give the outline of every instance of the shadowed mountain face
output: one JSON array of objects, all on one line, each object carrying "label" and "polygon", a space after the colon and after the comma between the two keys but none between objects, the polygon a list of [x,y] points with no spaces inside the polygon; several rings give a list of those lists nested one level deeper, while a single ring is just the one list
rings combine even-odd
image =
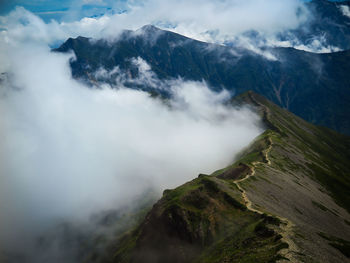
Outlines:
[{"label": "shadowed mountain face", "polygon": [[281,40],[292,40],[296,37],[299,41],[301,43],[308,45],[315,41],[320,41],[327,46],[332,46],[343,50],[350,49],[350,16],[346,13],[347,7],[350,7],[350,1],[338,1],[318,0],[314,0],[307,3],[306,4],[311,16],[305,24],[298,29],[289,31],[285,34],[281,34]]},{"label": "shadowed mountain face", "polygon": [[312,35],[318,36],[322,36],[326,44],[334,46],[344,50],[345,49],[350,49],[350,15],[346,15],[343,10],[350,6],[350,1],[346,1],[332,2],[325,0],[314,0],[307,4],[314,18],[310,20],[306,31],[304,27],[304,29],[300,29],[294,32],[300,40],[304,43],[309,43],[313,41]]},{"label": "shadowed mountain face", "polygon": [[[152,71],[161,79],[176,78],[180,77],[187,80],[207,81],[215,91],[225,88],[235,94],[240,94],[248,90],[252,90],[266,97],[280,106],[287,109],[308,121],[320,125],[329,127],[343,133],[350,134],[350,111],[349,106],[350,100],[348,71],[350,73],[350,51],[346,51],[328,54],[316,54],[289,48],[267,48],[261,51],[263,55],[259,55],[242,48],[234,48],[201,42],[170,32],[161,30],[152,26],[146,26],[137,31],[124,31],[117,40],[110,42],[79,37],[75,39],[69,39],[54,51],[65,52],[74,51],[77,60],[71,60],[71,65],[73,77],[92,83],[106,82],[112,84],[116,82],[119,73],[112,74],[107,78],[102,79],[95,73],[102,68],[111,73],[116,67],[127,76],[137,78],[139,69],[133,64],[133,59],[141,58],[148,63]],[[154,91],[155,87],[125,83],[131,87]],[[167,95],[167,90],[156,91]]]},{"label": "shadowed mountain face", "polygon": [[349,256],[350,234],[350,200],[347,193],[350,186],[350,167],[348,161],[350,157],[350,137],[344,136],[325,128],[317,127],[286,111],[257,94],[249,92],[237,98],[232,104],[248,103],[261,115],[268,129],[240,154],[240,158],[230,166],[209,175],[200,175],[195,179],[173,190],[165,190],[163,196],[152,208],[140,225],[129,232],[111,246],[109,259],[100,260],[91,256],[88,262],[269,262],[347,262]]}]

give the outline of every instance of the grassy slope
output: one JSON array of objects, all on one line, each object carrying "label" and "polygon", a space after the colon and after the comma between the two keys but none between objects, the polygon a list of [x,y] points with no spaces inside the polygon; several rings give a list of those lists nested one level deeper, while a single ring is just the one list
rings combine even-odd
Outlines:
[{"label": "grassy slope", "polygon": [[157,202],[140,225],[125,235],[115,246],[112,262],[272,262],[286,258],[293,262],[345,262],[350,238],[349,197],[347,193],[350,188],[350,169],[348,164],[350,144],[349,138],[327,129],[314,126],[271,103],[255,93],[249,92],[236,99],[234,104],[247,103],[252,105],[263,117],[267,130],[261,135],[245,150],[241,154],[239,160],[230,166],[215,172],[211,175],[203,175],[173,190],[165,190],[162,199]]},{"label": "grassy slope", "polygon": [[[255,93],[248,92],[240,98],[245,102],[259,106],[264,105],[265,109],[261,109],[265,115],[265,121],[271,128],[265,132],[262,137],[268,136],[274,140],[275,147],[280,147],[286,149],[291,148],[295,151],[307,161],[306,167],[300,167],[295,161],[288,159],[281,160],[281,156],[275,161],[281,170],[286,169],[291,170],[300,169],[307,170],[308,167],[311,171],[310,175],[329,191],[329,192],[338,204],[350,212],[350,197],[349,193],[350,185],[350,167],[349,163],[350,157],[350,137],[339,134],[329,129],[315,126],[305,121],[291,113],[282,109]],[[264,113],[268,108],[268,114]]]},{"label": "grassy slope", "polygon": [[279,221],[271,217],[249,211],[245,206],[240,193],[235,184],[230,180],[225,180],[206,175],[201,175],[197,178],[173,190],[166,190],[161,200],[156,203],[141,225],[122,239],[114,256],[115,262],[238,262],[274,262],[278,257],[277,252],[287,245],[281,241],[281,236],[269,226],[278,227]]},{"label": "grassy slope", "polygon": [[[243,186],[247,193],[249,198],[258,209],[286,218],[294,223],[292,240],[299,248],[289,251],[291,258],[296,258],[298,262],[346,262],[346,253],[339,253],[342,249],[336,250],[330,247],[326,239],[320,238],[319,231],[338,240],[344,240],[337,245],[343,245],[350,240],[350,229],[348,224],[350,207],[349,199],[350,179],[350,138],[339,134],[328,129],[312,125],[275,105],[259,95],[249,92],[238,98],[239,103],[247,103],[253,105],[258,109],[269,129],[264,132],[257,141],[266,142],[268,137],[271,141],[272,146],[269,156],[271,163],[268,165],[260,163],[255,168],[256,172],[255,177],[246,181]],[[251,147],[243,155],[243,159],[254,154]],[[255,158],[262,158],[260,155]]]}]

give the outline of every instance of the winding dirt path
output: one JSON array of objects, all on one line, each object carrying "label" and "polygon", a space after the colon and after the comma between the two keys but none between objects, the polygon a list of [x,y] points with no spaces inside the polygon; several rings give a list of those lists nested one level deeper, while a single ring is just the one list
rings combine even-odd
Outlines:
[{"label": "winding dirt path", "polygon": [[[281,255],[289,260],[288,262],[299,262],[294,256],[295,252],[298,252],[299,249],[292,239],[294,235],[293,230],[294,224],[286,218],[281,218],[283,217],[272,215],[279,219],[283,223],[279,226],[282,230],[280,234],[282,235],[282,241],[288,243],[289,247],[280,251],[280,255]],[[272,143],[273,145],[272,139],[268,136],[269,146],[262,152],[265,158],[265,162],[261,162],[257,161],[252,163],[251,172],[243,178],[233,181],[242,194],[242,198],[244,199],[247,209],[253,212],[260,214],[269,214],[265,212],[257,209],[253,207],[253,203],[248,199],[247,193],[240,184],[241,183],[249,179],[250,177],[255,176],[255,169],[257,165],[271,165],[271,161],[268,156],[272,148]],[[282,262],[286,260],[282,260],[278,262]]]}]

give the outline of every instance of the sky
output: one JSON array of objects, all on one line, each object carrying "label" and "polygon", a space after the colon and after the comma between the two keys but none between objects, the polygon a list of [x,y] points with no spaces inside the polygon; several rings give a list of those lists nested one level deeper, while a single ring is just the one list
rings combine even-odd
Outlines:
[{"label": "sky", "polygon": [[[126,0],[52,0],[0,0],[0,15],[6,14],[17,6],[21,6],[39,16],[46,21],[50,21],[52,19],[59,21],[71,21],[87,17],[99,16],[109,12],[112,13],[118,13],[127,11],[128,9],[127,5],[131,3],[141,2],[143,1],[135,0],[130,1]],[[340,2],[345,0],[329,0],[335,2]]]},{"label": "sky", "polygon": [[[165,29],[171,30],[189,37],[204,41],[222,43],[229,39],[250,30],[256,30],[266,35],[273,36],[283,31],[296,28],[309,19],[309,12],[299,0],[286,0],[282,2],[278,0],[225,0],[214,3],[208,0],[178,1],[172,0],[164,1],[158,0],[136,1],[114,1],[112,6],[110,2],[104,6],[105,2],[99,1],[95,2],[85,0],[85,3],[80,1],[66,2],[67,12],[60,13],[61,19],[57,21],[55,20],[42,19],[43,6],[38,12],[40,5],[35,7],[34,3],[13,9],[9,14],[4,16],[0,23],[5,29],[12,25],[11,21],[15,20],[23,24],[36,20],[33,26],[38,27],[41,23],[39,30],[50,27],[51,34],[49,34],[52,41],[59,40],[63,41],[70,37],[76,37],[80,35],[87,37],[102,38],[113,38],[122,30],[127,29],[136,30],[147,24],[152,24]],[[111,7],[114,12],[103,12],[102,16],[93,17],[89,12],[97,6],[104,8]],[[51,11],[58,10],[54,8],[57,2],[53,2]]]},{"label": "sky", "polygon": [[[286,37],[280,38],[281,34],[305,27],[314,18],[303,0],[222,0],[218,1],[200,0],[187,1],[183,0],[148,0],[144,1],[134,0],[125,0],[113,1],[109,0],[49,1],[25,1],[21,0],[11,1],[1,1],[0,28],[4,34],[13,23],[28,23],[39,32],[50,31],[42,34],[52,47],[56,47],[70,37],[76,37],[80,36],[96,38],[116,39],[121,31],[125,29],[136,30],[147,24],[152,24],[163,29],[169,30],[197,40],[221,44],[234,43],[234,45],[244,47],[256,53],[264,55],[263,48],[269,46],[293,47],[306,51],[322,53],[338,51],[339,47],[330,45],[327,41],[324,34],[319,34],[311,38],[307,44],[302,42],[293,34],[287,33]],[[258,32],[257,38],[251,38],[247,32]],[[347,9],[343,9],[344,15],[348,15]],[[275,59],[268,55],[266,58]]]},{"label": "sky", "polygon": [[0,5],[0,14],[5,14],[12,10],[17,6],[21,6],[34,13],[41,17],[44,21],[49,21],[52,19],[59,21],[71,21],[80,19],[86,17],[100,16],[108,12],[121,12],[126,10],[125,0],[119,0],[115,1],[111,0],[64,0],[60,1],[54,0],[34,0],[30,1],[24,0],[1,0]]}]

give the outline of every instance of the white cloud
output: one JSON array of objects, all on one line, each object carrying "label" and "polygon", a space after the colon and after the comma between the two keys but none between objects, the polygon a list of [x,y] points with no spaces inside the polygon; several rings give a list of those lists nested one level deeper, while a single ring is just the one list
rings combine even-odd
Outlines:
[{"label": "white cloud", "polygon": [[325,35],[320,35],[322,36],[313,37],[313,39],[310,39],[308,43],[303,43],[298,39],[292,36],[287,40],[282,41],[275,38],[271,38],[267,39],[267,43],[264,43],[264,45],[275,47],[293,47],[299,50],[316,53],[330,53],[340,51],[341,49],[335,46],[328,44]]},{"label": "white cloud", "polygon": [[[41,20],[21,8],[17,8],[10,16],[2,18],[2,24],[6,27],[10,26],[13,21],[17,24],[24,18],[27,20],[26,24],[38,29],[38,32],[31,32],[38,37],[43,37],[42,30],[47,29],[45,41],[62,40],[70,36],[82,35],[87,37],[102,38],[115,38],[121,30],[126,29],[136,30],[146,24],[154,24],[160,27],[165,28],[195,39],[212,42],[223,42],[246,31],[255,30],[268,35],[272,35],[285,30],[297,28],[309,18],[309,13],[303,3],[298,0],[225,0],[214,2],[206,0],[195,0],[191,1],[179,0],[162,1],[158,0],[148,0],[146,1],[128,1],[124,3],[126,12],[111,15],[107,14],[97,18],[84,18],[78,21],[57,23],[52,21],[44,28]],[[119,1],[114,8],[118,9]],[[18,33],[24,28],[18,28]]]},{"label": "white cloud", "polygon": [[[232,162],[236,154],[262,131],[257,115],[247,108],[237,109],[223,105],[229,97],[227,92],[213,93],[204,82],[185,82],[180,79],[162,82],[156,79],[149,66],[138,57],[133,60],[144,77],[172,90],[174,99],[165,103],[159,99],[151,98],[147,93],[124,88],[121,82],[116,90],[106,86],[98,89],[89,88],[71,78],[68,55],[52,53],[46,43],[55,39],[56,33],[51,30],[52,23],[48,25],[22,9],[18,9],[5,19],[9,22],[7,31],[0,36],[1,72],[7,72],[7,81],[1,83],[0,102],[0,133],[2,140],[0,148],[0,210],[6,212],[0,213],[0,241],[2,249],[25,240],[26,235],[52,224],[58,218],[85,218],[92,213],[111,208],[117,208],[148,187],[155,187],[159,190],[179,185],[201,173],[209,173]],[[17,22],[16,11],[25,14],[23,23]],[[56,32],[63,34],[59,25]],[[101,70],[101,75],[112,73]]]},{"label": "white cloud", "polygon": [[[170,30],[203,41],[221,43],[233,42],[237,45],[248,49],[271,60],[276,59],[273,55],[262,48],[267,45],[272,46],[293,47],[307,51],[321,53],[334,52],[340,49],[325,43],[324,36],[319,36],[307,44],[300,41],[293,35],[289,40],[282,41],[277,37],[278,33],[298,28],[306,23],[312,16],[302,1],[296,0],[288,0],[284,1],[274,0],[225,0],[215,3],[205,0],[183,1],[172,1],[149,0],[144,2],[134,1],[128,1],[122,5],[128,11],[112,15],[108,14],[96,18],[86,17],[78,21],[60,23],[53,21],[46,24],[38,17],[22,8],[17,8],[7,16],[0,18],[0,26],[6,30],[0,33],[12,41],[29,39],[50,44],[55,44],[59,41],[63,41],[70,37],[82,36],[112,40],[118,38],[120,32],[125,29],[135,30],[135,35],[145,33],[141,30],[136,30],[146,24],[153,24],[165,29]],[[256,39],[249,38],[245,35],[246,31],[257,31],[262,42],[257,44]],[[345,5],[342,9],[345,15],[347,10]],[[118,6],[122,3],[117,2]]]},{"label": "white cloud", "polygon": [[350,18],[350,10],[349,6],[345,5],[340,5],[340,7],[339,7],[342,12],[344,16],[346,16]]},{"label": "white cloud", "polygon": [[[278,33],[297,28],[310,19],[311,15],[303,3],[298,0],[287,0],[282,2],[277,0],[225,0],[215,4],[210,1],[203,0],[185,1],[169,1],[149,0],[145,2],[129,1],[123,4],[128,11],[112,15],[108,14],[97,18],[86,17],[78,21],[70,22],[60,22],[52,21],[46,24],[38,17],[26,10],[20,7],[16,9],[7,16],[0,18],[0,26],[6,30],[1,32],[2,36],[12,42],[28,39],[55,45],[58,41],[63,41],[70,37],[76,37],[80,35],[97,39],[102,38],[113,40],[119,37],[119,33],[125,29],[135,30],[135,35],[144,33],[143,30],[136,30],[146,24],[154,24],[162,28],[169,30],[203,41],[221,43],[232,42],[239,46],[250,50],[271,60],[276,59],[273,55],[262,48],[267,45],[293,47],[307,51],[321,53],[332,52],[340,49],[324,43],[324,37],[320,36],[310,43],[306,44],[301,42],[292,35],[293,40],[279,41],[277,35]],[[259,32],[260,43],[244,34],[251,30]],[[154,36],[150,43],[158,36]]]},{"label": "white cloud", "polygon": [[[189,5],[187,1],[172,1],[159,3],[156,1],[150,1],[154,6],[160,5],[157,16],[156,20],[167,20],[170,24],[174,25],[174,31],[199,40],[214,42],[218,41],[223,42],[231,37],[247,31],[254,30],[268,34],[274,34],[289,29],[297,28],[302,23],[306,21],[308,17],[308,11],[300,1],[294,0],[281,1],[271,0],[237,0],[213,2],[211,1],[192,1]],[[170,13],[165,10],[175,10]]]}]

